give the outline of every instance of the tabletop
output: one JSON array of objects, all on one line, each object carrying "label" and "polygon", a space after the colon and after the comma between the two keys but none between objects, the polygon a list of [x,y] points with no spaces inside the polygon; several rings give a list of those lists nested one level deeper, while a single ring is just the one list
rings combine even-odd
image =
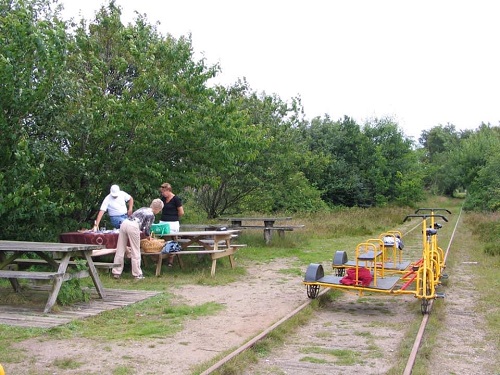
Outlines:
[{"label": "tabletop", "polygon": [[[89,230],[84,232],[71,232],[61,233],[59,236],[60,242],[65,243],[76,243],[89,244],[102,245],[109,249],[116,249],[118,240],[119,233],[118,231],[102,232],[94,232]],[[141,239],[146,238],[145,234],[141,231]]]},{"label": "tabletop", "polygon": [[237,233],[240,231],[236,230],[223,230],[225,231],[219,230],[205,230],[201,231],[180,231],[180,232],[165,234],[161,236],[176,237],[199,237],[206,236],[204,237],[223,236],[232,235]]},{"label": "tabletop", "polygon": [[76,244],[49,242],[38,242],[18,241],[14,241],[0,240],[0,251],[27,252],[62,252],[87,251],[91,251],[96,249],[100,249],[103,247],[97,244],[93,245],[85,244]]}]

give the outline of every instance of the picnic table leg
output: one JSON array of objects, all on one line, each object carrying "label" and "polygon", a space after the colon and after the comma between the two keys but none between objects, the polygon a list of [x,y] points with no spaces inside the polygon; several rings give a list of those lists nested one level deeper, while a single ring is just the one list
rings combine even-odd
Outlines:
[{"label": "picnic table leg", "polygon": [[[12,265],[11,263],[21,255],[15,253],[7,258],[3,252],[0,252],[0,269],[4,269],[6,266],[9,270]],[[10,278],[9,281],[15,292],[18,293],[21,291],[21,287],[17,279],[13,278]]]},{"label": "picnic table leg", "polygon": [[104,289],[99,277],[97,269],[96,269],[91,256],[92,251],[85,251],[84,253],[88,268],[89,268],[89,272],[97,291],[97,292],[101,299],[105,297],[105,294]]},{"label": "picnic table leg", "polygon": [[265,228],[264,231],[264,235],[265,243],[268,244],[271,242],[272,234],[272,230],[267,228]]},{"label": "picnic table leg", "polygon": [[177,259],[177,261],[179,265],[180,269],[183,269],[183,262],[181,258],[181,255],[176,253],[173,253],[174,259]]},{"label": "picnic table leg", "polygon": [[232,269],[236,268],[235,267],[235,263],[233,255],[231,255],[233,254],[229,255],[230,264]]},{"label": "picnic table leg", "polygon": [[271,229],[267,229],[273,227],[274,223],[274,220],[264,220],[264,227],[265,227],[264,231],[264,235],[265,243],[268,244],[270,243],[272,236],[272,231]]},{"label": "picnic table leg", "polygon": [[230,264],[232,269],[236,268],[235,267],[235,263],[234,259],[233,254],[235,250],[235,248],[231,247],[230,240],[231,239],[226,239],[226,248],[229,253],[230,250],[231,254],[229,256]]},{"label": "picnic table leg", "polygon": [[18,293],[21,291],[21,287],[19,283],[18,279],[10,278],[9,281],[15,292]]},{"label": "picnic table leg", "polygon": [[163,256],[165,254],[161,254],[159,255],[158,256],[158,260],[156,266],[156,270],[155,274],[157,277],[161,275],[161,271]]},{"label": "picnic table leg", "polygon": [[216,268],[216,265],[217,259],[212,259],[211,274],[212,278],[215,274]]},{"label": "picnic table leg", "polygon": [[49,296],[43,313],[48,313],[53,307],[57,300],[58,294],[62,285],[63,279],[66,272],[69,261],[72,254],[67,252],[64,256],[59,265],[58,272],[58,276],[55,277],[52,282],[52,288],[49,292]]}]

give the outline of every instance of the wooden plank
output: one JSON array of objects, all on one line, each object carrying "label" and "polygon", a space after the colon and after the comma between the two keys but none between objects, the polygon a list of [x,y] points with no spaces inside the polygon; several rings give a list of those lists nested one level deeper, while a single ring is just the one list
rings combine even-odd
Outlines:
[{"label": "wooden plank", "polygon": [[32,272],[28,271],[6,270],[0,270],[0,278],[27,279],[33,279],[48,280],[56,278],[58,276],[63,276],[58,272]]},{"label": "wooden plank", "polygon": [[116,249],[112,249],[104,248],[103,249],[95,250],[93,250],[91,256],[94,257],[106,255],[110,254],[114,254],[116,253]]},{"label": "wooden plank", "polygon": [[[248,245],[244,244],[231,244],[230,247],[235,248],[245,247]],[[204,248],[204,246],[200,245],[190,245],[186,247],[189,249],[192,248]],[[219,249],[223,249],[227,248],[226,244],[222,245],[223,244],[219,244],[218,247]]]},{"label": "wooden plank", "polygon": [[141,255],[157,255],[155,256],[162,255],[175,255],[196,254],[203,254],[222,253],[227,251],[222,249],[220,250],[186,250],[175,252],[162,254],[161,252],[153,253],[149,253],[141,252]]},{"label": "wooden plank", "polygon": [[[35,259],[19,258],[15,260],[14,259],[13,263],[20,264],[48,265],[46,261],[42,259]],[[97,268],[112,268],[117,267],[120,265],[118,263],[98,262],[93,262],[94,266]],[[80,262],[70,261],[69,264],[74,265]],[[56,262],[60,263],[60,260],[56,260]]]},{"label": "wooden plank", "polygon": [[[94,288],[90,288],[91,296],[90,301],[77,303],[67,306],[59,306],[57,310],[49,313],[43,313],[40,306],[31,307],[10,305],[0,305],[0,324],[22,327],[50,328],[69,323],[74,320],[81,319],[96,315],[108,310],[124,307],[151,297],[161,293],[156,291],[109,289],[105,289],[106,299],[97,298],[98,296]],[[23,293],[28,295],[43,293],[47,293],[47,287],[36,287],[24,290]],[[8,293],[7,289],[3,288],[0,292],[3,296]]]},{"label": "wooden plank", "polygon": [[304,225],[282,226],[274,226],[254,225],[243,225],[238,227],[238,228],[247,229],[257,229],[276,230],[293,231],[294,229],[298,229],[303,228],[306,226]]},{"label": "wooden plank", "polygon": [[18,241],[14,241],[0,240],[0,251],[12,251],[35,252],[48,252],[46,251],[55,252],[69,252],[89,250],[94,250],[101,249],[104,247],[101,245],[83,244],[78,244],[50,242],[40,242]]}]

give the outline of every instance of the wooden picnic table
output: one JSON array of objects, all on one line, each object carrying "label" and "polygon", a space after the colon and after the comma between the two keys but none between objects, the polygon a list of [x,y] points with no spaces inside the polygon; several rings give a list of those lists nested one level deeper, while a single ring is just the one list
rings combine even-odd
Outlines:
[{"label": "wooden picnic table", "polygon": [[[101,249],[103,245],[73,244],[42,242],[8,241],[4,240],[0,240],[0,278],[5,278],[9,280],[15,292],[20,292],[21,288],[18,279],[49,280],[52,285],[44,311],[45,313],[50,312],[56,302],[61,286],[63,282],[75,278],[91,277],[100,299],[105,297],[104,289],[99,278],[99,276],[91,256],[93,250]],[[20,271],[12,267],[21,256],[30,254],[38,256],[36,260],[51,267],[52,271]],[[83,270],[69,272],[68,266],[74,264],[75,259],[84,259],[89,271]]]},{"label": "wooden picnic table", "polygon": [[[229,217],[227,218],[220,218],[219,220],[225,221],[229,221],[231,228],[258,229],[263,229],[264,237],[266,244],[270,243],[272,236],[272,231],[277,231],[280,237],[284,237],[285,231],[292,231],[295,229],[304,227],[304,225],[283,225],[280,223],[292,220],[292,217]],[[274,225],[277,223],[278,221],[278,225]]]},{"label": "wooden picnic table", "polygon": [[232,238],[240,231],[236,230],[218,230],[214,231],[204,230],[202,231],[184,231],[158,236],[168,240],[173,240],[178,242],[182,246],[182,251],[163,254],[160,252],[149,253],[151,252],[141,252],[145,260],[145,256],[155,256],[157,259],[156,272],[156,276],[161,276],[162,259],[170,255],[174,255],[178,259],[180,267],[184,267],[180,256],[186,255],[203,254],[209,254],[212,261],[211,272],[211,276],[215,276],[217,258],[229,257],[231,268],[235,268],[234,254],[240,246],[231,243]]}]

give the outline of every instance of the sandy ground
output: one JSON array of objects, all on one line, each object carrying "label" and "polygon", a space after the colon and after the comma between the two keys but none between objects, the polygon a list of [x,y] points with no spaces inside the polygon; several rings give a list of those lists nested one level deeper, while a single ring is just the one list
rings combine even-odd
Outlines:
[{"label": "sandy ground", "polygon": [[[135,374],[162,374],[181,375],[192,374],[193,366],[209,360],[224,351],[237,348],[308,300],[301,277],[283,274],[278,271],[289,266],[291,260],[279,260],[269,264],[249,266],[245,282],[215,287],[191,285],[173,291],[180,302],[196,305],[211,301],[225,304],[226,308],[216,315],[186,322],[184,330],[173,337],[149,341],[99,342],[83,339],[40,341],[34,338],[15,345],[24,350],[31,359],[29,363],[9,364],[7,375],[44,374],[114,374],[117,368],[128,367]],[[420,316],[420,308],[413,297],[404,296],[368,295],[361,299],[352,294],[344,294],[340,299],[318,312],[310,322],[288,337],[285,345],[268,354],[246,370],[243,374],[301,374],[314,375],[355,373],[370,374],[384,374],[394,364],[396,351],[406,330],[407,322]],[[493,348],[482,345],[484,326],[483,318],[474,312],[472,306],[474,293],[464,290],[461,283],[451,283],[446,301],[449,312],[444,325],[448,328],[441,336],[433,363],[431,374],[462,374],[499,375],[494,366],[498,364],[497,354]],[[65,358],[81,361],[85,365],[73,370],[60,370],[54,362]],[[347,352],[355,352],[354,358],[345,358]]]}]

